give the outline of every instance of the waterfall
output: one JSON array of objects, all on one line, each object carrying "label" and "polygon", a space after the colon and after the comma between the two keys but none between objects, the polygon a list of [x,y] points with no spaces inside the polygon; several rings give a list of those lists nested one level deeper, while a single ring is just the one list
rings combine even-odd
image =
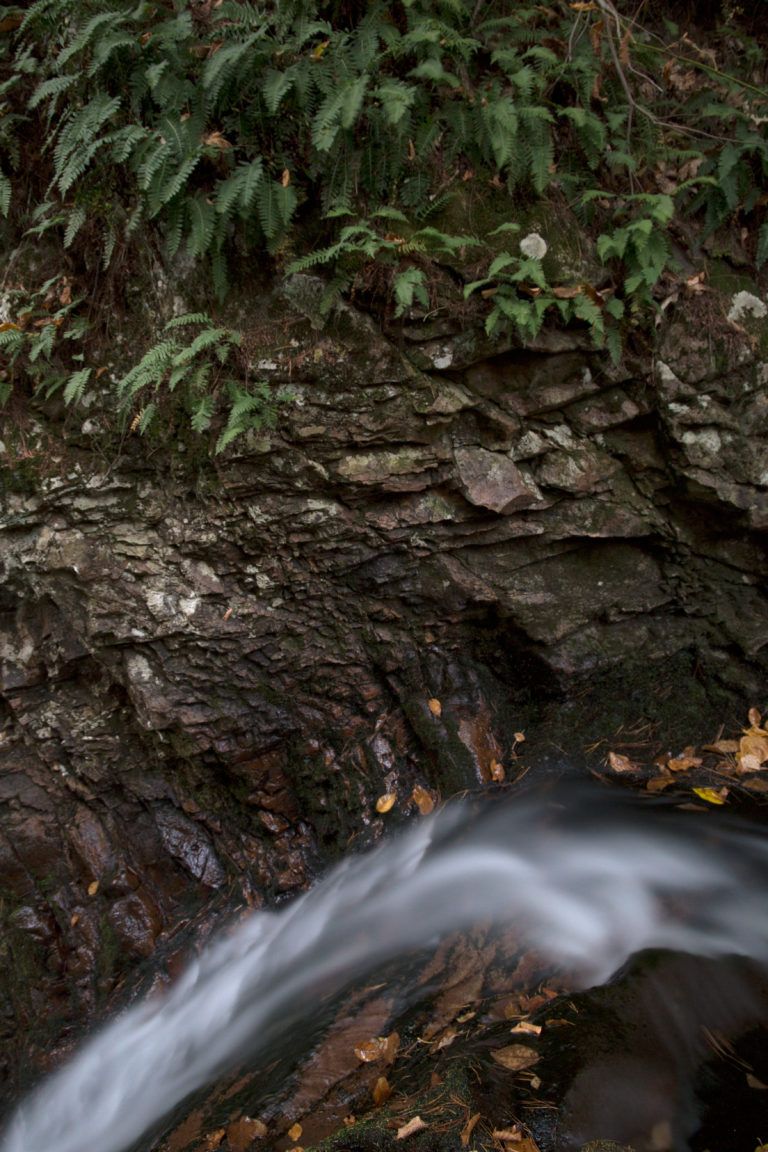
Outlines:
[{"label": "waterfall", "polygon": [[636,950],[659,946],[711,956],[737,953],[768,960],[768,901],[763,880],[768,859],[768,839],[753,826],[715,810],[698,815],[607,798],[599,792],[567,790],[547,798],[526,797],[477,805],[456,804],[365,855],[350,856],[307,893],[277,912],[257,912],[196,958],[165,996],[130,1006],[95,1033],[68,1062],[23,1103],[6,1129],[0,1152],[122,1152],[183,1099],[251,1053],[267,1050],[314,1004],[384,962],[434,942],[447,933],[486,919],[515,925],[521,941],[578,975],[583,986],[604,980]]}]

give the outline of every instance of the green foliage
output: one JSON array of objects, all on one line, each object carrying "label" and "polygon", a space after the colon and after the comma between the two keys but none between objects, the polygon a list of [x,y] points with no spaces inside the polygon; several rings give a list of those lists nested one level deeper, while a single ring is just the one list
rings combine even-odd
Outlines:
[{"label": "green foliage", "polygon": [[132,416],[130,430],[142,434],[156,426],[161,410],[168,408],[170,396],[175,393],[181,398],[181,406],[196,434],[207,433],[219,411],[226,414],[226,422],[217,439],[215,451],[219,453],[236,438],[251,429],[274,426],[276,414],[269,386],[265,383],[242,384],[231,374],[237,370],[235,355],[242,343],[242,336],[233,330],[213,326],[206,313],[191,313],[172,319],[164,328],[165,338],[151,347],[142,358],[117,384],[119,406],[125,420]]},{"label": "green foliage", "polygon": [[[661,35],[644,29],[627,6],[404,0],[342,5],[321,0],[224,0],[214,5],[38,0],[16,9],[0,49],[0,214],[22,216],[31,236],[52,233],[87,269],[112,268],[143,229],[159,232],[170,255],[182,252],[207,269],[213,294],[225,297],[233,265],[258,253],[293,271],[320,268],[330,273],[326,306],[371,264],[383,266],[394,317],[430,304],[430,277],[438,263],[460,269],[469,244],[493,250],[488,237],[469,238],[429,228],[457,188],[473,189],[475,199],[507,194],[512,226],[519,204],[556,191],[580,209],[616,285],[608,300],[547,283],[538,262],[512,255],[465,291],[488,296],[488,331],[510,323],[529,341],[550,316],[586,324],[615,357],[622,324],[647,322],[661,278],[671,266],[670,211],[687,212],[701,239],[734,220],[747,229],[756,265],[768,262],[766,95],[751,80],[763,57],[757,44],[742,35],[743,76],[730,75],[671,26]],[[236,395],[220,379],[216,349],[233,348],[221,333],[176,363],[184,348],[172,330],[122,382],[124,402],[146,393],[139,428],[151,428],[164,390],[185,392],[195,430],[215,423],[222,396],[231,404],[224,434],[233,440],[266,402],[257,387]],[[0,387],[7,391],[18,365],[48,366],[71,403],[91,381],[84,363],[60,356],[63,333],[41,327],[1,331],[11,367]],[[31,214],[16,190],[23,153],[31,140],[42,160]]]},{"label": "green foliage", "polygon": [[85,358],[83,352],[90,327],[87,321],[77,314],[83,299],[72,299],[69,279],[64,276],[54,276],[37,289],[14,288],[5,293],[5,304],[9,319],[0,324],[0,359],[4,365],[0,371],[0,405],[5,403],[16,385],[20,384],[47,398],[62,389],[67,403],[81,399],[91,371],[74,367]]}]

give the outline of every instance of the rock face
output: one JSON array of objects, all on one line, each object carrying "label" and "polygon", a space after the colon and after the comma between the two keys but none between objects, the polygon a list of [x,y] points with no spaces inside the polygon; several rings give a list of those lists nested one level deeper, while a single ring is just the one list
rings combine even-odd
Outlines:
[{"label": "rock face", "polygon": [[[662,336],[655,360],[614,368],[581,332],[549,332],[532,348],[491,342],[477,329],[420,321],[387,336],[367,315],[341,304],[321,328],[315,307],[322,284],[296,276],[284,294],[255,309],[253,372],[286,396],[276,432],[250,434],[211,464],[181,442],[170,452],[130,436],[105,456],[92,415],[64,438],[24,416],[5,419],[0,477],[5,487],[0,514],[0,888],[5,894],[3,971],[25,972],[6,1001],[4,1028],[38,1017],[48,996],[59,1014],[51,1028],[60,1037],[113,992],[127,963],[150,955],[192,908],[235,894],[253,905],[303,886],[313,860],[434,797],[501,776],[514,732],[533,720],[542,703],[597,682],[646,685],[608,702],[616,715],[636,716],[680,686],[682,668],[753,703],[764,682],[768,633],[764,537],[768,521],[768,368],[755,339],[715,310],[706,322],[681,308]],[[374,801],[384,793],[398,796],[391,816],[378,817]],[[6,1065],[25,1055],[7,1042]]]}]

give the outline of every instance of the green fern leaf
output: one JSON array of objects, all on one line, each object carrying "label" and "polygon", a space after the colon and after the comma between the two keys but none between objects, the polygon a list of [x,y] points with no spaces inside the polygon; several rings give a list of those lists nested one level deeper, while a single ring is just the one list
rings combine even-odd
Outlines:
[{"label": "green fern leaf", "polygon": [[64,400],[67,405],[79,402],[83,394],[88,381],[92,373],[92,368],[85,368],[73,373],[67,380],[64,390]]},{"label": "green fern leaf", "polygon": [[4,173],[0,172],[0,211],[3,216],[7,217],[9,212],[12,192],[12,185],[10,180]]},{"label": "green fern leaf", "polygon": [[74,240],[78,232],[87,219],[87,211],[84,205],[79,205],[75,207],[70,215],[64,237],[64,247],[69,248]]},{"label": "green fern leaf", "polygon": [[217,219],[215,206],[209,203],[206,197],[198,196],[189,202],[189,213],[191,232],[187,239],[187,250],[190,256],[194,257],[203,255],[209,249],[215,230]]},{"label": "green fern leaf", "polygon": [[215,207],[217,212],[221,214],[228,214],[233,206],[237,207],[241,215],[246,215],[250,210],[255,200],[258,189],[263,177],[263,160],[258,157],[248,163],[243,162],[229,178],[219,184],[217,189]]},{"label": "green fern leaf", "polygon": [[202,324],[211,324],[210,316],[206,313],[199,312],[195,313],[187,313],[174,318],[167,322],[164,327],[164,331],[170,331],[180,327]]},{"label": "green fern leaf", "polygon": [[78,78],[77,73],[53,77],[41,83],[36,89],[29,101],[28,106],[31,111],[44,101],[50,101],[52,97],[56,97],[62,92],[67,90]]}]

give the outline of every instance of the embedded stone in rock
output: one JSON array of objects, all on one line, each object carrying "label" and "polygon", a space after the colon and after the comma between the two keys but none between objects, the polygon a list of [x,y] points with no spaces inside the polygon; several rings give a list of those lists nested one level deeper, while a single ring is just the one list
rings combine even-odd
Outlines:
[{"label": "embedded stone in rock", "polygon": [[162,841],[167,851],[178,860],[195,878],[208,887],[217,888],[224,882],[226,875],[215,854],[207,834],[200,826],[180,812],[170,809],[161,809],[155,810],[155,817]]},{"label": "embedded stone in rock", "polygon": [[525,479],[513,461],[508,456],[477,447],[456,449],[455,457],[460,489],[470,503],[501,513],[510,513],[530,506],[540,500],[540,493],[532,482]]}]

